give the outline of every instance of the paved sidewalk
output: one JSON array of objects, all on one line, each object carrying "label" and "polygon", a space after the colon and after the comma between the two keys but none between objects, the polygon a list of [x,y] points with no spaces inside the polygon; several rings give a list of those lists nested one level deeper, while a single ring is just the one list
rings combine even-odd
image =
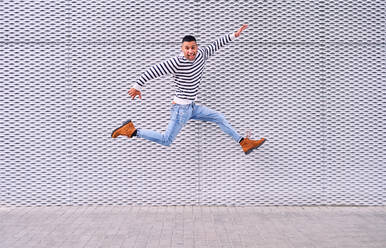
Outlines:
[{"label": "paved sidewalk", "polygon": [[113,206],[108,207],[0,207],[0,248],[11,248],[15,247],[26,248],[40,247],[87,248],[106,247],[110,248],[127,247],[155,247],[159,248],[168,247],[201,247],[214,248],[218,247],[231,248],[257,247],[270,248],[345,248],[386,248],[386,207],[205,207],[201,206],[173,207],[125,207]]}]

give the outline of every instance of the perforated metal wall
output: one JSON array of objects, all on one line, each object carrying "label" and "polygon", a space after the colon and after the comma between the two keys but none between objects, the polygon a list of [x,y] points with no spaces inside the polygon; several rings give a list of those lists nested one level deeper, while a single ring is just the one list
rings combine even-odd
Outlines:
[{"label": "perforated metal wall", "polygon": [[[331,204],[382,205],[386,203],[386,130],[386,1],[102,1],[5,1],[0,2],[0,41],[1,117],[0,205],[54,205],[123,204],[179,205],[192,204],[215,205],[312,205]],[[200,45],[206,45],[220,36],[235,31],[243,22],[250,25],[240,38],[225,47],[210,59],[203,78],[198,102],[223,113],[240,135],[251,129],[255,138],[265,137],[269,140],[261,148],[246,157],[238,145],[214,124],[190,120],[170,148],[140,139],[110,138],[111,131],[127,119],[132,119],[136,126],[163,132],[168,124],[173,90],[170,76],[151,81],[143,91],[143,101],[131,101],[127,92],[140,73],[152,65],[178,54],[181,38],[187,34],[196,35]]]}]

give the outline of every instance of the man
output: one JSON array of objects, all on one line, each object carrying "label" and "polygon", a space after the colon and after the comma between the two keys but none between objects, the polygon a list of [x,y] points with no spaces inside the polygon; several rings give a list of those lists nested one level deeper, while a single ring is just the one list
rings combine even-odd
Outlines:
[{"label": "man", "polygon": [[226,120],[222,114],[203,106],[194,104],[195,102],[204,69],[207,61],[219,48],[232,41],[242,33],[248,27],[244,24],[238,31],[233,34],[226,35],[217,40],[210,45],[199,49],[195,37],[188,35],[183,38],[181,49],[184,55],[176,56],[150,68],[141,75],[137,81],[129,91],[129,94],[134,100],[137,95],[141,100],[141,89],[148,81],[169,74],[173,75],[176,90],[171,111],[171,117],[166,132],[162,134],[154,131],[144,129],[136,128],[131,120],[127,121],[121,126],[112,132],[112,138],[116,138],[121,135],[131,138],[137,136],[169,147],[181,129],[191,119],[213,122],[220,126],[222,131],[229,135],[237,142],[239,142],[246,155],[266,142],[264,138],[257,140],[251,140],[248,136],[244,138],[237,133]]}]

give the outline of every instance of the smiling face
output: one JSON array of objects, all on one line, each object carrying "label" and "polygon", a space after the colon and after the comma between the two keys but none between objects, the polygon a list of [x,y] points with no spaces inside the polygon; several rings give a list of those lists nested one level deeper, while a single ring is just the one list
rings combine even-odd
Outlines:
[{"label": "smiling face", "polygon": [[195,59],[197,52],[198,47],[196,42],[194,41],[186,41],[182,43],[181,49],[184,54],[184,57],[189,60],[192,61]]}]

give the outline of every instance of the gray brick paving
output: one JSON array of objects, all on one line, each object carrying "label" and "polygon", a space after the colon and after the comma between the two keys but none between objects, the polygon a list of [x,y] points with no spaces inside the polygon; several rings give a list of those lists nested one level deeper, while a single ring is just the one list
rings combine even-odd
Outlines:
[{"label": "gray brick paving", "polygon": [[386,207],[216,207],[194,206],[151,207],[147,206],[111,206],[105,207],[84,206],[80,207],[0,207],[0,248],[26,247],[39,248],[53,247],[64,248],[91,248],[99,247],[120,248],[185,247],[220,248],[248,248],[253,247],[276,248],[340,248],[344,247],[357,248],[386,248]]}]

